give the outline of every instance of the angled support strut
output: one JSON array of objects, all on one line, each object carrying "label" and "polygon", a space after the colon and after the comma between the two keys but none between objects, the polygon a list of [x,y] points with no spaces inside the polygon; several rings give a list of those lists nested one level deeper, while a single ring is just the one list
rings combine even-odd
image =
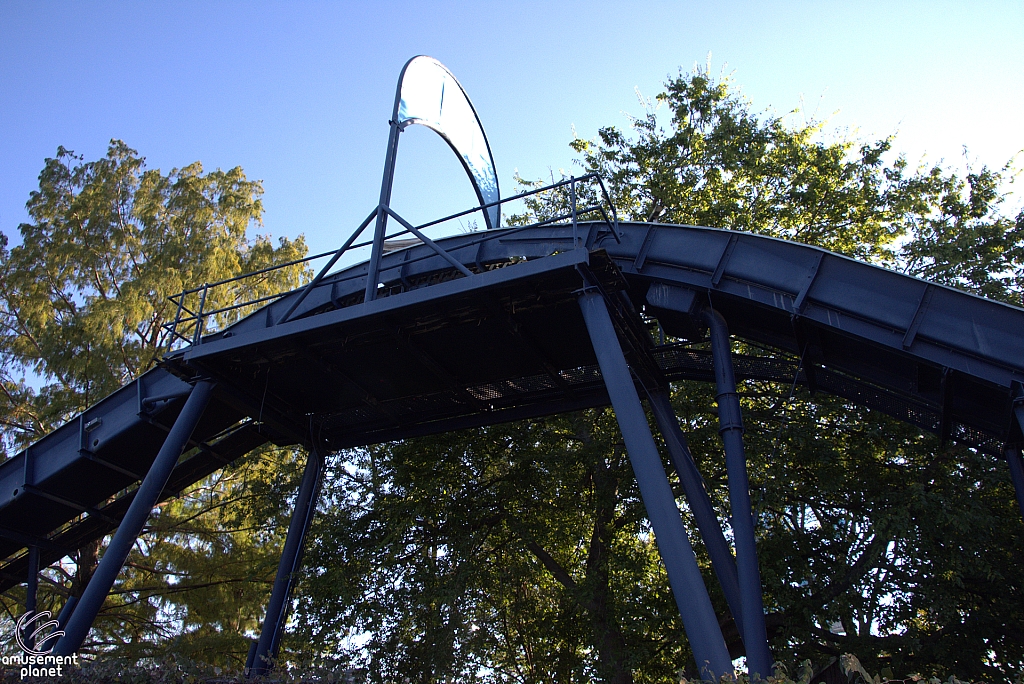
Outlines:
[{"label": "angled support strut", "polygon": [[295,583],[297,572],[300,566],[304,543],[311,524],[318,500],[322,479],[324,460],[315,446],[309,452],[273,588],[258,643],[246,668],[250,678],[268,674],[278,653],[281,634],[287,613],[288,600]]},{"label": "angled support strut", "polygon": [[667,392],[662,389],[648,393],[650,406],[667,446],[671,462],[683,486],[687,501],[712,561],[713,567],[741,637],[744,633],[742,607],[736,564],[710,499],[674,412]]},{"label": "angled support strut", "polygon": [[655,536],[698,668],[703,678],[715,681],[724,674],[732,675],[732,665],[715,613],[680,516],[678,508],[603,297],[598,291],[590,290],[580,296],[579,303]]},{"label": "angled support strut", "polygon": [[158,500],[177,461],[189,440],[211,397],[214,383],[207,380],[201,380],[195,386],[140,486],[136,491],[130,506],[65,627],[65,634],[57,643],[53,652],[58,655],[71,655],[80,648],[91,627],[93,622],[136,540],[141,532],[152,509]]},{"label": "angled support strut", "polygon": [[389,207],[394,179],[397,150],[402,127],[397,123],[399,102],[396,97],[394,113],[390,122],[390,130],[380,195],[376,216],[376,222],[368,269],[367,280],[364,293],[364,302],[372,301],[376,298],[378,281],[380,273],[380,263],[383,253],[383,244],[387,229],[387,222],[388,214],[385,208]]},{"label": "angled support strut", "polygon": [[748,669],[751,679],[769,677],[773,672],[773,660],[768,646],[748,479],[744,450],[742,417],[732,363],[728,328],[725,319],[716,310],[704,310],[703,318],[710,328],[721,436],[725,449],[732,522],[736,551],[738,580],[741,598],[743,633]]}]

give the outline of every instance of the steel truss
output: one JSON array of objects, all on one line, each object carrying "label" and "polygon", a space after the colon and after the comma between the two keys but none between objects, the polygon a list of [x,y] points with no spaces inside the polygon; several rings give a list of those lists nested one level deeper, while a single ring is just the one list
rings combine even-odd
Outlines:
[{"label": "steel truss", "polygon": [[[524,194],[567,192],[565,212],[538,224],[432,240],[424,231],[440,222],[412,226],[381,202],[322,268],[303,289],[232,306],[260,308],[233,324],[212,330],[225,310],[203,310],[209,289],[234,284],[235,278],[183,292],[170,331],[173,344],[162,364],[0,466],[0,580],[5,588],[28,579],[28,608],[34,609],[36,573],[72,548],[117,529],[83,597],[68,602],[59,619],[65,633],[55,652],[69,654],[80,646],[153,506],[261,444],[302,445],[309,455],[263,627],[248,664],[251,674],[264,674],[275,658],[322,480],[324,455],[345,448],[610,404],[614,409],[687,633],[703,675],[730,673],[732,665],[640,399],[647,400],[745,646],[750,672],[766,676],[773,668],[766,633],[735,378],[798,384],[888,413],[932,432],[1004,458],[1024,514],[1024,465],[1020,453],[1024,423],[1024,311],[794,243],[720,229],[618,222],[599,178],[588,175]],[[729,479],[735,558],[668,400],[669,382],[682,379],[714,381]],[[371,261],[330,273],[342,255],[357,246],[372,246]],[[582,183],[595,184],[596,205],[575,206]],[[417,244],[386,253],[384,240],[412,234]],[[730,329],[751,352],[735,356],[730,348]],[[378,221],[372,241],[357,242],[375,217]],[[387,217],[403,228],[386,236]],[[587,210],[601,220],[581,222]],[[697,345],[710,336],[711,351]]]}]

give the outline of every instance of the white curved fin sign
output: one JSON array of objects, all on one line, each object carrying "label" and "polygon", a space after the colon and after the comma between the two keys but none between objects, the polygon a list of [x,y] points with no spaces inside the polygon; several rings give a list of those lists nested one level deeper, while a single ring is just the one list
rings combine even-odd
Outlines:
[{"label": "white curved fin sign", "polygon": [[[472,182],[482,206],[500,200],[499,188],[492,155],[480,121],[465,91],[451,72],[437,60],[426,56],[417,56],[407,62],[400,77],[396,97],[394,121],[402,129],[411,124],[423,125],[437,132],[457,154]],[[500,223],[500,205],[495,205],[484,210],[487,228],[497,228]]]}]

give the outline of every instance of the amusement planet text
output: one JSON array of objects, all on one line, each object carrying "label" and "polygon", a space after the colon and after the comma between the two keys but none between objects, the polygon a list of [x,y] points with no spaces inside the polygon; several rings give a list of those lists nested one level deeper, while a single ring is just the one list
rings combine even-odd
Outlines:
[{"label": "amusement planet text", "polygon": [[58,677],[63,676],[65,666],[78,666],[78,655],[58,656],[49,654],[43,655],[18,654],[10,656],[3,656],[0,660],[4,666],[20,666],[20,677]]}]

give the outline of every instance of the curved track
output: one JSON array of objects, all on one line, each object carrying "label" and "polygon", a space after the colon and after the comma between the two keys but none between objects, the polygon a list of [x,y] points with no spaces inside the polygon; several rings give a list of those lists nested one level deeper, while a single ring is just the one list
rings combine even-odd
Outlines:
[{"label": "curved track", "polygon": [[[733,334],[761,348],[760,354],[735,358],[737,376],[806,385],[882,411],[946,438],[1000,454],[1005,443],[1019,439],[1010,427],[1014,385],[1024,380],[1024,311],[796,243],[728,230],[625,222],[614,235],[605,224],[579,224],[587,248],[574,248],[573,226],[548,226],[466,235],[438,241],[445,250],[474,273],[467,278],[422,244],[383,257],[378,299],[363,303],[367,265],[361,264],[322,279],[283,324],[277,322],[295,303],[294,292],[234,325],[167,356],[162,364],[0,466],[0,590],[24,581],[29,544],[38,547],[43,564],[115,529],[181,407],[192,379],[201,376],[217,379],[218,388],[162,495],[167,498],[261,444],[269,442],[336,449],[607,404],[609,399],[576,300],[585,278],[601,284],[637,384],[649,389],[675,379],[713,380],[711,353],[690,347],[704,335],[696,315],[704,305],[723,313]],[[679,342],[659,345],[660,330]]]}]

